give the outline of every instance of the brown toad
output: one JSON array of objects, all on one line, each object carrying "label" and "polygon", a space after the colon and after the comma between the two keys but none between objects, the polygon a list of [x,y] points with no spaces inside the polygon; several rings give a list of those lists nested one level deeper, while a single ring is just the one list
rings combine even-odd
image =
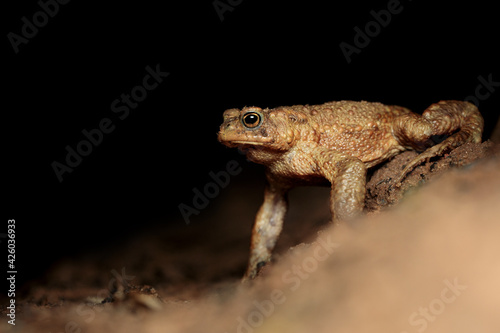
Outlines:
[{"label": "brown toad", "polygon": [[[423,161],[467,142],[481,142],[484,121],[477,108],[468,102],[456,101],[443,101],[433,104],[420,115],[413,113],[406,108],[362,101],[339,101],[316,105],[300,105],[270,109],[252,107],[226,110],[223,115],[224,121],[218,134],[219,141],[229,147],[237,147],[245,151],[248,159],[266,166],[267,183],[264,196],[264,201],[257,214],[252,234],[251,253],[245,279],[254,278],[260,268],[268,262],[280,232],[287,208],[287,191],[299,185],[311,185],[331,184],[331,209],[333,221],[348,220],[363,211],[367,170],[405,150],[411,149],[423,152],[407,165],[395,183],[400,183],[407,173]],[[430,138],[435,135],[451,135],[435,146]]]}]

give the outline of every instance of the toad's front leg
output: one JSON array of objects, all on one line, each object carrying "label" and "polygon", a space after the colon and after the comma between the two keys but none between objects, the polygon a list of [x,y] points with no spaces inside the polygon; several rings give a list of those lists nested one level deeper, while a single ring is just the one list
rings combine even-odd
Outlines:
[{"label": "toad's front leg", "polygon": [[332,150],[321,148],[317,148],[314,155],[318,167],[321,173],[326,179],[330,181],[332,187],[330,200],[332,217],[334,222],[345,221],[349,220],[357,216],[363,211],[366,188],[366,177],[367,169],[364,163],[357,158],[340,154]]},{"label": "toad's front leg", "polygon": [[246,273],[243,280],[244,281],[255,278],[261,268],[270,261],[272,251],[281,232],[288,204],[287,199],[287,194],[289,187],[282,185],[271,176],[269,174],[267,178],[267,183],[264,196],[264,201],[257,214],[253,228],[251,242],[251,250],[250,257]]}]

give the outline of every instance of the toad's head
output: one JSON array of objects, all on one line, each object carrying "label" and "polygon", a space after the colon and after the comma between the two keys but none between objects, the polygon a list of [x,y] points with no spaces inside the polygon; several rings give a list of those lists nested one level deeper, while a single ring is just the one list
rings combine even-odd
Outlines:
[{"label": "toad's head", "polygon": [[254,162],[263,164],[278,157],[292,147],[298,139],[299,130],[295,127],[297,119],[302,117],[292,110],[283,108],[277,109],[262,109],[258,107],[246,107],[240,110],[238,109],[230,109],[225,111],[223,115],[224,121],[220,128],[218,135],[218,141],[229,147],[237,147],[246,153],[248,158]]}]

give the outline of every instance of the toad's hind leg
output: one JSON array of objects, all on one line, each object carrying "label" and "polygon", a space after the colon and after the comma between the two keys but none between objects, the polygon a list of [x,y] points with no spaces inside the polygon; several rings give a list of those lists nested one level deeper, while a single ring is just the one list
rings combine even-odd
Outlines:
[{"label": "toad's hind leg", "polygon": [[415,167],[424,161],[457,147],[465,143],[480,143],[484,124],[484,121],[476,106],[470,103],[462,101],[441,101],[428,107],[421,116],[410,114],[401,117],[395,127],[394,133],[400,144],[406,147],[420,150],[429,144],[431,136],[438,135],[451,135],[440,143],[429,148],[419,155],[407,165],[400,176],[396,181],[396,184],[400,184],[403,178]]}]

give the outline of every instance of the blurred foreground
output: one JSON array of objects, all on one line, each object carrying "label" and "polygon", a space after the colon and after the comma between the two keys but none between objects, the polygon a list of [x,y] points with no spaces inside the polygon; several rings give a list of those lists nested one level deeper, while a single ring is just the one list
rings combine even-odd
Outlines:
[{"label": "blurred foreground", "polygon": [[44,281],[35,284],[20,302],[15,327],[7,324],[6,316],[0,323],[0,332],[246,332],[500,332],[500,293],[497,285],[500,280],[500,158],[496,155],[476,162],[464,168],[447,170],[414,191],[407,191],[399,204],[388,209],[375,209],[352,227],[331,228],[328,224],[328,189],[292,195],[290,214],[272,264],[250,286],[238,283],[246,264],[252,216],[261,199],[261,193],[248,193],[236,186],[216,212],[206,215],[206,223],[174,230],[156,230],[118,248],[113,253],[91,254],[77,262],[62,262],[51,270]]}]

